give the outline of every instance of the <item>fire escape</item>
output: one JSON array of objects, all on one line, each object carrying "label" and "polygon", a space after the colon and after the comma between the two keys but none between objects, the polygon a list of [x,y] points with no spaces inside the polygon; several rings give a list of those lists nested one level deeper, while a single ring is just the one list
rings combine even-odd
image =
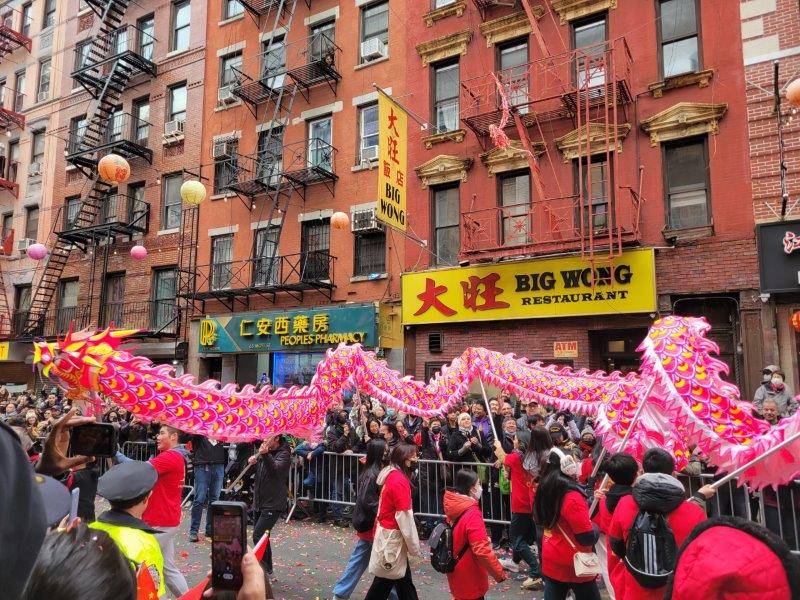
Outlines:
[{"label": "fire escape", "polygon": [[[24,15],[18,11],[13,10],[6,13],[0,28],[0,60],[22,48],[30,53],[32,46],[32,39],[25,33],[31,24],[22,22]],[[25,94],[17,94],[3,86],[0,90],[0,130],[8,134],[15,129],[25,129],[25,116],[21,113]],[[12,312],[7,295],[3,273],[3,265],[0,261],[0,339],[8,339],[12,334]],[[17,181],[17,165],[11,163],[6,154],[0,154],[0,192],[8,191],[17,199],[19,187]],[[14,231],[0,231],[0,256],[10,255],[14,250],[13,245]],[[19,21],[19,29],[15,25],[15,21]]]},{"label": "fire escape", "polygon": [[[98,295],[100,308],[95,322],[98,327],[112,323],[126,327],[128,319],[119,309],[108,315],[102,282],[107,268],[109,250],[116,236],[129,236],[146,231],[150,206],[144,201],[119,194],[115,187],[97,177],[96,166],[101,157],[113,152],[131,159],[144,159],[152,163],[152,153],[148,141],[150,125],[136,116],[122,113],[117,105],[132,76],[142,73],[156,76],[156,65],[138,53],[143,32],[122,23],[129,0],[86,0],[88,4],[100,19],[100,26],[86,54],[78,57],[72,76],[94,99],[85,119],[73,120],[65,153],[67,162],[83,172],[91,181],[91,189],[80,201],[63,205],[54,220],[53,239],[49,244],[49,255],[32,298],[30,309],[20,335],[24,337],[60,335],[74,322],[76,327],[90,326],[93,322],[93,300]],[[52,309],[51,305],[56,295],[64,268],[74,247],[94,255],[90,262],[88,306]],[[102,270],[99,294],[95,288],[99,266]]]},{"label": "fire escape", "polygon": [[[216,300],[233,312],[237,302],[247,309],[250,296],[257,295],[273,303],[278,292],[286,293],[301,301],[304,291],[316,291],[330,298],[334,287],[333,276],[334,257],[327,251],[305,251],[290,255],[278,256],[278,246],[290,201],[295,194],[304,200],[308,186],[320,183],[332,194],[338,177],[335,173],[335,149],[327,138],[313,137],[298,143],[284,144],[284,122],[288,122],[298,92],[307,102],[316,87],[327,86],[335,92],[341,77],[339,70],[340,49],[334,42],[332,33],[320,31],[303,40],[287,44],[284,37],[276,37],[274,33],[281,23],[287,37],[294,18],[298,0],[243,0],[243,4],[260,25],[263,20],[271,24],[268,30],[273,32],[263,45],[262,52],[235,67],[229,91],[221,88],[220,97],[231,95],[242,100],[257,119],[262,115],[262,124],[256,153],[240,154],[229,150],[224,140],[214,146],[216,192],[234,192],[251,211],[258,211],[258,221],[273,224],[256,243],[253,259],[197,266],[190,256],[181,262],[182,280],[178,293],[203,313],[207,300]],[[184,228],[189,226],[187,213],[196,209],[184,210]],[[193,242],[191,234],[186,241]]]},{"label": "fire escape", "polygon": [[[484,149],[491,151],[490,135],[501,129],[511,141],[508,150],[528,159],[533,190],[532,201],[524,205],[472,208],[462,214],[462,254],[466,259],[497,258],[502,256],[577,251],[593,265],[596,261],[612,261],[623,251],[623,245],[638,242],[641,201],[639,180],[634,186],[626,184],[615,155],[630,127],[626,111],[632,100],[630,81],[633,60],[624,37],[553,55],[542,35],[528,1],[473,0],[484,19],[497,7],[523,6],[532,27],[532,39],[540,57],[531,62],[462,81],[460,101],[461,120],[478,138]],[[563,159],[552,154],[552,143],[575,165],[575,189],[562,189],[555,165]],[[546,140],[543,131],[568,131],[573,130],[554,140]],[[552,170],[551,185],[546,187],[542,175],[546,165]]]}]

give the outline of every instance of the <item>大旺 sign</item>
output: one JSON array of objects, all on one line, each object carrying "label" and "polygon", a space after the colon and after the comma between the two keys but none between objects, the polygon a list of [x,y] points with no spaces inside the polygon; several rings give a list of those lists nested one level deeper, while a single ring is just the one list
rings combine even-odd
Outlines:
[{"label": "\u5927\u65fa sign", "polygon": [[383,93],[378,92],[379,128],[378,192],[376,206],[376,216],[378,220],[401,231],[406,231],[407,227],[406,203],[408,128],[407,123],[408,117],[404,110]]},{"label": "\u5927\u65fa sign", "polygon": [[325,348],[336,346],[340,343],[358,343],[368,347],[376,347],[376,311],[374,305],[337,307],[303,310],[292,310],[257,313],[241,313],[230,316],[201,319],[199,326],[199,353],[259,352],[303,350]]},{"label": "\u5927\u65fa sign", "polygon": [[596,260],[594,266],[579,257],[542,259],[463,268],[457,268],[402,274],[403,324],[413,324],[500,320],[652,312],[656,311],[656,291],[654,254],[652,249],[626,251],[612,261]]}]

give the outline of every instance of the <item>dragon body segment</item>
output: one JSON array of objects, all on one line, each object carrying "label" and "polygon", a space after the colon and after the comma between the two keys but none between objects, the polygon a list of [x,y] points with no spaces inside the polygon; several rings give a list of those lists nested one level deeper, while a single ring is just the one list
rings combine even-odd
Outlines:
[{"label": "dragon body segment", "polygon": [[[476,378],[516,395],[524,403],[534,401],[595,418],[595,427],[609,451],[621,450],[623,438],[633,426],[625,450],[639,457],[646,448],[657,446],[669,449],[681,469],[688,461],[694,443],[722,470],[733,470],[800,429],[800,415],[787,419],[774,429],[752,416],[752,405],[740,400],[738,389],[721,378],[727,367],[712,355],[719,350],[705,335],[710,328],[704,319],[671,316],[656,320],[639,349],[643,354],[641,372],[624,375],[550,366],[482,348],[468,348],[427,383],[402,376],[359,346],[342,345],[327,352],[308,386],[257,390],[252,386],[221,385],[213,380],[197,383],[192,375],[176,376],[170,365],[153,365],[150,360],[119,348],[134,331],[70,332],[62,342],[35,342],[34,363],[73,398],[100,404],[105,396],[145,421],[156,420],[190,432],[225,441],[253,440],[285,432],[307,438],[321,433],[327,410],[341,398],[343,390],[352,385],[400,411],[423,417],[439,415],[461,402]],[[756,486],[785,481],[800,471],[800,448],[790,446],[766,460],[769,470],[755,469],[745,477]],[[641,401],[646,400],[638,422],[632,422]]]}]

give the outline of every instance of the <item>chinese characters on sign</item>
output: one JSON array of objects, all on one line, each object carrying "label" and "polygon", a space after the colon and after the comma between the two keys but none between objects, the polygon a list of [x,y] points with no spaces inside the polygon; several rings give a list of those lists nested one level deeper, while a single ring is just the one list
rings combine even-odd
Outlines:
[{"label": "chinese characters on sign", "polygon": [[535,318],[641,312],[654,312],[656,304],[654,256],[652,250],[635,250],[626,252],[616,260],[591,264],[578,257],[546,259],[464,268],[447,269],[407,274],[402,275],[403,325],[413,324],[487,320]]},{"label": "chinese characters on sign", "polygon": [[408,128],[407,127],[407,113],[384,94],[379,92],[378,108],[379,112],[379,158],[378,191],[376,210],[377,219],[390,226],[403,231],[407,230],[406,196]]}]

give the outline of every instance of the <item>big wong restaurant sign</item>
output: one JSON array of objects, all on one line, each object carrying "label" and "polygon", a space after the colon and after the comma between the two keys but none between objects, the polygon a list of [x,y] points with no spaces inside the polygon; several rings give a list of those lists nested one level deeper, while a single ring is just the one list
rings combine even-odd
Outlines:
[{"label": "big wong restaurant sign", "polygon": [[656,312],[656,287],[653,249],[629,250],[612,261],[596,260],[594,266],[579,257],[544,259],[402,274],[403,323],[407,325],[433,323],[481,321]]}]

